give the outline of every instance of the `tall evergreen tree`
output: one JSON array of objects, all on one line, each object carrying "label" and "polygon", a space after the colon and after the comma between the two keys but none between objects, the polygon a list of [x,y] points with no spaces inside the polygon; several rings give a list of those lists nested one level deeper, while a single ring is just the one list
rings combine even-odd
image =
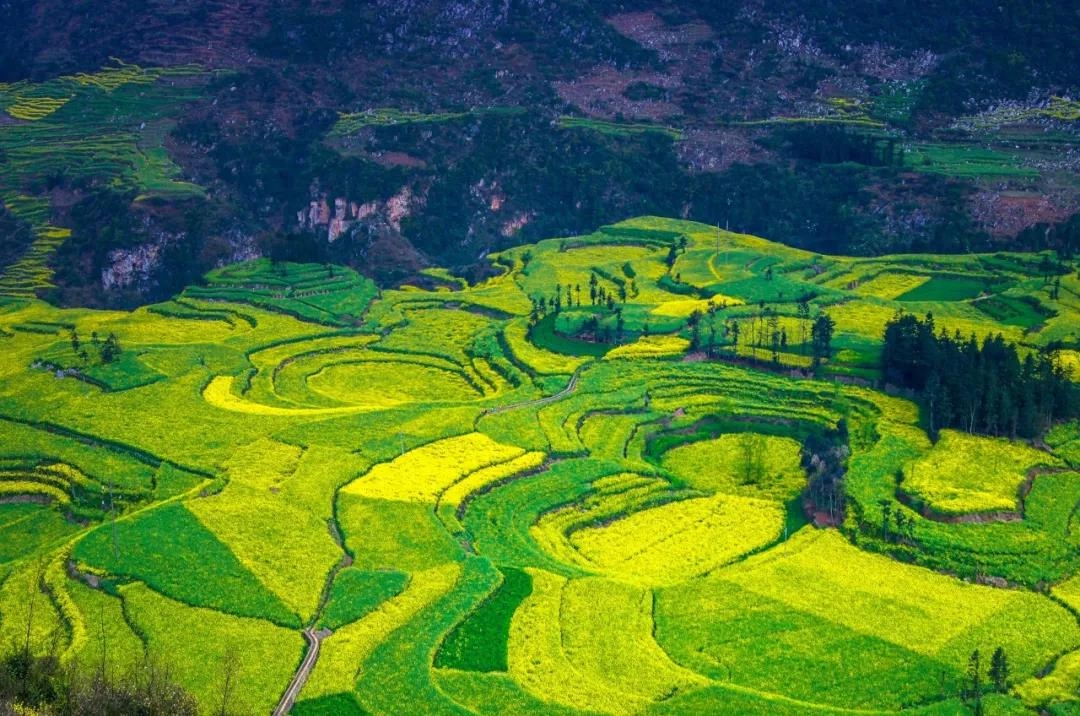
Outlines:
[{"label": "tall evergreen tree", "polygon": [[983,712],[982,698],[983,692],[980,652],[977,648],[971,654],[969,658],[968,669],[968,676],[969,686],[968,699],[972,702],[974,713],[980,716]]},{"label": "tall evergreen tree", "polygon": [[1002,646],[998,646],[992,655],[989,673],[990,678],[993,683],[995,691],[1004,692],[1008,689],[1008,680],[1010,672],[1006,654]]},{"label": "tall evergreen tree", "polygon": [[833,319],[826,313],[821,313],[815,320],[812,326],[811,331],[812,364],[815,370],[820,367],[822,361],[831,357],[832,348],[831,344],[835,326]]}]

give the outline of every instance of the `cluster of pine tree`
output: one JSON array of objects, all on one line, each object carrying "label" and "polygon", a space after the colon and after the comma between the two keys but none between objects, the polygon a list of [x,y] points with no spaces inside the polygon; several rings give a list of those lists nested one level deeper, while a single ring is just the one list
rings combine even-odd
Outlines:
[{"label": "cluster of pine tree", "polygon": [[[95,331],[91,335],[91,343],[97,352],[100,365],[107,365],[118,359],[122,351],[119,341],[116,335],[110,332],[104,342]],[[83,365],[89,365],[90,356],[77,332],[72,330],[70,339],[73,352],[79,358]]]},{"label": "cluster of pine tree", "polygon": [[974,335],[965,340],[958,332],[950,337],[944,330],[937,333],[932,313],[921,319],[911,314],[899,313],[885,325],[882,359],[883,374],[887,382],[916,391],[925,403],[931,436],[945,428],[954,428],[985,435],[1033,438],[1045,431],[1055,421],[1080,415],[1080,394],[1065,369],[1047,353],[1029,353],[1021,358],[1015,344],[1008,343],[999,335],[986,337],[980,344]]}]

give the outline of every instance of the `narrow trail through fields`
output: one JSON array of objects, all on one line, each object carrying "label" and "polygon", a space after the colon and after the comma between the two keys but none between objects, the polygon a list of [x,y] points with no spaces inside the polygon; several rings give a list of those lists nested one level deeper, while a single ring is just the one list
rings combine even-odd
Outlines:
[{"label": "narrow trail through fields", "polygon": [[[335,513],[328,523],[328,528],[333,541],[342,551],[342,557],[327,575],[318,605],[309,623],[302,631],[308,645],[304,658],[295,673],[273,712],[273,716],[284,716],[290,712],[310,675],[318,659],[322,641],[334,633],[330,628],[315,629],[329,601],[334,581],[341,570],[353,565],[353,558],[346,548]],[[337,489],[333,498],[337,500]]]},{"label": "narrow trail through fields", "polygon": [[277,706],[273,712],[273,716],[284,716],[290,712],[299,694],[303,688],[318,658],[322,640],[333,633],[328,629],[316,630],[310,627],[302,632],[308,643],[308,647],[305,657]]},{"label": "narrow trail through fields", "polygon": [[723,281],[724,279],[717,266],[717,261],[719,257],[719,253],[715,253],[708,259],[707,264],[710,272],[717,281]]},{"label": "narrow trail through fields", "polygon": [[496,414],[522,408],[541,406],[556,402],[572,394],[576,389],[580,374],[587,364],[578,368],[572,375],[566,386],[558,392],[552,395],[540,398],[502,406],[493,407],[486,410],[484,414],[487,415]]}]

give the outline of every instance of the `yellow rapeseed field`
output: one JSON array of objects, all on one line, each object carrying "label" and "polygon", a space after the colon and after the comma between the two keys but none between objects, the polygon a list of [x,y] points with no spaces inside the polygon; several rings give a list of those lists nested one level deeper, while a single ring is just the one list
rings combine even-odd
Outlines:
[{"label": "yellow rapeseed field", "polygon": [[707,491],[786,500],[797,494],[805,484],[806,478],[800,463],[800,444],[793,438],[746,434],[725,434],[717,439],[697,442],[677,447],[665,453],[662,459],[662,466],[695,488]]},{"label": "yellow rapeseed field", "polygon": [[424,608],[451,590],[461,574],[463,568],[457,563],[447,563],[412,575],[404,591],[388,600],[362,619],[339,629],[324,641],[318,662],[302,692],[302,698],[310,698],[351,691],[355,686],[357,676],[365,660],[391,633],[405,625]]},{"label": "yellow rapeseed field", "polygon": [[568,581],[562,591],[561,619],[563,648],[568,660],[582,673],[610,684],[628,695],[655,701],[666,699],[672,692],[689,690],[708,683],[707,679],[678,665],[659,647],[653,636],[653,596],[650,590],[629,584],[600,578],[581,578]]},{"label": "yellow rapeseed field", "polygon": [[444,506],[456,509],[470,494],[482,490],[487,486],[518,474],[539,468],[545,462],[546,454],[536,451],[530,451],[502,462],[476,470],[448,487],[437,497],[440,508]]},{"label": "yellow rapeseed field", "polygon": [[1056,459],[1044,452],[1009,440],[974,436],[954,430],[943,430],[937,444],[923,457],[905,468],[902,489],[926,502],[934,510],[948,514],[958,514],[1016,510],[1020,485],[1024,482],[1027,470],[1038,465],[1056,463]]},{"label": "yellow rapeseed field", "polygon": [[70,97],[21,97],[6,108],[6,112],[12,117],[26,121],[35,121],[43,119],[56,111],[70,101]]},{"label": "yellow rapeseed field", "polygon": [[783,508],[776,502],[728,495],[689,499],[634,513],[604,526],[579,530],[570,537],[572,544],[597,570],[635,583],[662,585],[676,583],[699,576],[768,544],[780,536],[784,520]]},{"label": "yellow rapeseed field", "polygon": [[526,454],[523,449],[498,443],[480,432],[437,441],[408,452],[390,462],[377,465],[366,474],[343,488],[342,493],[380,499],[434,503],[441,493],[482,468],[498,465]]},{"label": "yellow rapeseed field", "polygon": [[1031,678],[1016,685],[1015,692],[1028,706],[1042,710],[1050,703],[1063,701],[1074,703],[1079,700],[1080,686],[1080,651],[1074,651],[1064,655],[1054,663],[1052,671],[1043,678]]},{"label": "yellow rapeseed field", "polygon": [[237,396],[233,392],[234,376],[216,376],[207,385],[203,392],[203,397],[208,404],[214,407],[233,412],[270,417],[293,417],[298,418],[316,416],[338,415],[356,413],[380,408],[386,406],[346,406],[329,408],[292,408],[259,404]]},{"label": "yellow rapeseed field", "polygon": [[506,341],[514,357],[537,373],[543,375],[569,374],[587,362],[586,358],[556,354],[537,347],[527,339],[528,328],[526,319],[517,319],[509,322],[504,330]]},{"label": "yellow rapeseed field", "polygon": [[[1011,619],[1014,614],[1038,615],[1038,621],[1026,622],[1028,628],[1009,633],[1010,644],[1003,644],[1016,661],[1038,641],[1063,638],[1080,645],[1080,629],[1069,613],[1034,593],[977,586],[919,567],[902,564],[885,556],[861,551],[847,542],[838,532],[806,528],[781,545],[717,573],[714,578],[730,581],[750,591],[848,627],[855,632],[872,636],[931,657],[958,648],[957,640],[991,621]],[[966,660],[967,654],[959,653],[953,657]]]},{"label": "yellow rapeseed field", "polygon": [[622,358],[641,358],[675,356],[686,352],[690,344],[688,340],[678,336],[654,335],[650,336],[643,336],[633,343],[617,347],[605,354],[605,358],[611,359]]},{"label": "yellow rapeseed field", "polygon": [[716,295],[707,300],[701,299],[684,299],[667,301],[658,305],[649,312],[653,315],[666,317],[683,318],[689,317],[695,310],[704,314],[712,307],[744,305],[744,301],[735,297]]},{"label": "yellow rapeseed field", "polygon": [[517,683],[543,700],[586,711],[613,714],[628,714],[640,711],[647,702],[639,696],[625,692],[594,674],[583,672],[574,666],[565,650],[562,634],[562,596],[567,583],[566,579],[542,570],[528,570],[533,580],[532,592],[515,612],[511,621],[508,642],[508,671]]},{"label": "yellow rapeseed field", "polygon": [[[134,583],[121,588],[127,613],[140,634],[145,635],[148,647],[165,656],[163,665],[205,705],[220,703],[222,671],[227,656],[235,660],[236,688],[230,707],[242,712],[265,713],[271,711],[277,700],[283,684],[287,683],[302,654],[304,640],[298,632],[255,619],[235,617],[210,609],[190,607],[162,596],[140,583]],[[207,668],[207,664],[215,664],[218,668]],[[99,617],[91,615],[91,624]]]},{"label": "yellow rapeseed field", "polygon": [[853,291],[859,295],[872,296],[888,300],[892,300],[926,283],[930,278],[929,276],[903,273],[882,272],[858,285]]}]

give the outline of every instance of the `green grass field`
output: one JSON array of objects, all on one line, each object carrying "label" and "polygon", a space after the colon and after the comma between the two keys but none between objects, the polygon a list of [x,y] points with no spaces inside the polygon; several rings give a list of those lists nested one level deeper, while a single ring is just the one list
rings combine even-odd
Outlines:
[{"label": "green grass field", "polygon": [[614,122],[585,118],[568,116],[563,116],[558,119],[558,126],[567,129],[575,129],[590,130],[605,134],[616,136],[631,136],[651,132],[662,134],[674,140],[682,140],[682,133],[674,129],[660,125],[640,123]]},{"label": "green grass field", "polygon": [[[60,309],[23,297],[0,307],[0,645],[56,655],[66,667],[121,671],[151,657],[197,698],[202,712],[269,713],[283,696],[305,655],[304,629],[318,630],[322,646],[292,713],[722,713],[968,713],[968,657],[1004,648],[1012,671],[1007,689],[984,697],[985,713],[1066,713],[1080,704],[1080,526],[1080,434],[1075,423],[1055,427],[1040,447],[947,431],[932,444],[914,402],[874,390],[883,324],[901,310],[933,314],[938,328],[980,336],[1001,333],[1025,354],[1049,347],[1073,361],[1080,324],[1076,276],[1063,276],[1061,298],[1050,298],[1036,255],[828,257],[685,221],[643,217],[580,236],[546,240],[495,256],[508,272],[477,285],[447,280],[440,290],[382,289],[346,268],[255,261],[221,268],[171,301],[130,312]],[[800,446],[844,419],[847,428],[846,519],[838,527],[816,528],[801,507],[808,478]],[[117,334],[124,351],[115,365],[83,366],[71,348],[70,332]],[[26,90],[7,107],[31,123],[58,120],[76,101]],[[835,351],[815,377],[809,373],[809,322],[824,312],[836,320]],[[452,121],[371,114],[354,122]],[[533,326],[529,314],[541,295],[550,310]]]},{"label": "green grass field", "polygon": [[1025,179],[1036,178],[1040,175],[1036,169],[1026,166],[1020,157],[1003,150],[953,144],[918,144],[906,151],[905,164],[916,171],[956,177],[985,178],[1010,178]]}]

